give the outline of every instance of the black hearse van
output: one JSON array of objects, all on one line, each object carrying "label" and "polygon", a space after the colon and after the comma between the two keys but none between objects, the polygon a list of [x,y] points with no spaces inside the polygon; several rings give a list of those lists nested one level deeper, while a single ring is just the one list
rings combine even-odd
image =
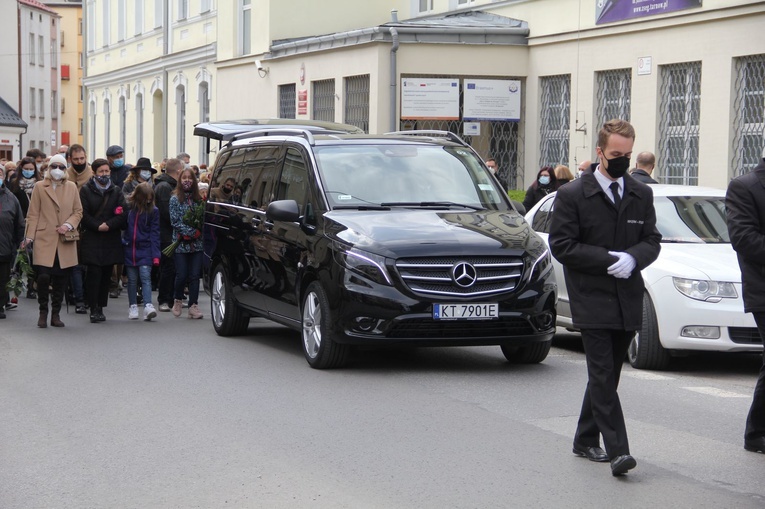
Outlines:
[{"label": "black hearse van", "polygon": [[[416,345],[499,345],[510,362],[537,363],[546,358],[555,329],[556,285],[548,249],[516,210],[473,149],[453,133],[413,131],[372,136],[282,127],[232,136],[216,159],[205,216],[205,285],[210,293],[214,328],[220,336],[245,334],[251,317],[264,317],[301,331],[304,355],[312,368],[342,367],[353,345],[405,344]],[[228,193],[216,192],[217,187],[232,189]]]}]

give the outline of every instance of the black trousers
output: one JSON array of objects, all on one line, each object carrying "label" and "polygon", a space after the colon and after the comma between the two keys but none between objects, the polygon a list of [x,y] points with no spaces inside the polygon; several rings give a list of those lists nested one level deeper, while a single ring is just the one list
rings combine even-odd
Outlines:
[{"label": "black trousers", "polygon": [[101,266],[99,265],[87,265],[87,274],[85,280],[85,293],[92,313],[96,312],[97,309],[107,307],[108,302],[112,271],[114,266],[110,265]]},{"label": "black trousers", "polygon": [[10,279],[12,260],[7,261],[0,261],[0,311],[3,311],[5,306],[9,301],[9,292],[5,289]]},{"label": "black trousers", "polygon": [[[163,254],[162,253],[160,263],[160,272],[158,288],[158,296],[157,300],[158,304],[167,304],[171,306],[173,305],[174,295],[174,290],[176,271],[174,257],[168,257]],[[171,244],[163,245],[161,249],[164,249]]]},{"label": "black trousers", "polygon": [[56,256],[53,267],[34,266],[36,277],[39,312],[47,314],[48,310],[49,300],[52,314],[59,314],[62,306],[62,303],[68,282],[70,269],[61,269],[58,260]]},{"label": "black trousers", "polygon": [[[760,369],[758,379],[755,386],[752,404],[747,418],[745,432],[745,440],[750,440],[765,437],[765,353],[763,356],[763,364]],[[765,343],[765,312],[757,312],[753,313],[759,332],[761,338]]]},{"label": "black trousers", "polygon": [[621,455],[629,454],[629,446],[624,418],[617,390],[622,368],[629,345],[635,334],[634,331],[587,329],[582,331],[582,339],[586,356],[588,375],[588,381],[583,400],[577,429],[574,441],[585,446],[599,446],[599,435],[602,436],[605,449],[611,459]]}]

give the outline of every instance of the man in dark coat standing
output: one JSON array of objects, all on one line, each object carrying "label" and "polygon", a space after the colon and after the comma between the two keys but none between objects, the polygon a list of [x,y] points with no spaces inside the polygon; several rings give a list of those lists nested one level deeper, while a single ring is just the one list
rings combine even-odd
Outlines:
[{"label": "man in dark coat standing", "polygon": [[[165,172],[155,180],[155,202],[160,214],[160,248],[163,250],[173,242],[173,229],[169,209],[169,202],[177,184],[177,179],[185,165],[180,159],[167,159]],[[173,257],[168,257],[162,254],[160,264],[160,274],[158,288],[158,296],[159,312],[170,312],[174,299],[173,294],[176,270]]]},{"label": "man in dark coat standing", "polygon": [[[742,275],[744,310],[753,314],[761,339],[765,342],[765,272],[765,150],[763,156],[755,170],[731,181],[726,195],[727,222],[732,247],[736,251]],[[765,453],[765,357],[755,386],[752,404],[747,418],[744,439],[744,449],[754,452]]]},{"label": "man in dark coat standing", "polygon": [[[659,256],[661,235],[657,231],[652,189],[626,175],[635,137],[634,129],[627,121],[611,120],[603,125],[598,137],[597,155],[599,160],[579,178],[560,188],[557,194],[549,238],[552,255],[563,265],[566,284],[569,292],[574,327],[581,329],[588,370],[588,379],[573,447],[574,454],[596,461],[610,461],[613,476],[622,475],[637,465],[630,453],[624,418],[617,391],[621,369],[629,345],[636,331],[641,328],[644,285],[640,272]],[[599,446],[599,434],[603,437],[605,452]]]},{"label": "man in dark coat standing", "polygon": [[645,151],[638,154],[636,161],[636,168],[631,171],[630,176],[639,181],[648,184],[657,184],[658,182],[652,177],[652,173],[655,167],[655,157],[653,153]]}]

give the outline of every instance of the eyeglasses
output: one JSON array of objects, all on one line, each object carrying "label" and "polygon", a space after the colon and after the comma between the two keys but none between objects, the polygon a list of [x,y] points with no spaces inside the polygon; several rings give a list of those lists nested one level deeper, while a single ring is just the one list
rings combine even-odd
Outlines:
[{"label": "eyeglasses", "polygon": [[65,165],[57,164],[50,164],[49,167],[51,169],[60,169],[65,170],[66,168],[66,166]]}]

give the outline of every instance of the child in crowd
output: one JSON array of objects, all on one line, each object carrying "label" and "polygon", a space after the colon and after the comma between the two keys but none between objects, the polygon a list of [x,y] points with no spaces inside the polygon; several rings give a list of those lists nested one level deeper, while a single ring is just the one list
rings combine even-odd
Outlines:
[{"label": "child in crowd", "polygon": [[160,259],[160,245],[159,212],[154,203],[154,191],[149,183],[144,182],[136,186],[135,190],[127,197],[130,208],[127,227],[123,239],[125,258],[125,266],[128,278],[129,319],[136,321],[139,317],[137,302],[137,283],[140,276],[144,306],[143,319],[148,322],[157,315],[156,311],[152,303],[152,293],[151,276],[152,266],[158,266]]}]

